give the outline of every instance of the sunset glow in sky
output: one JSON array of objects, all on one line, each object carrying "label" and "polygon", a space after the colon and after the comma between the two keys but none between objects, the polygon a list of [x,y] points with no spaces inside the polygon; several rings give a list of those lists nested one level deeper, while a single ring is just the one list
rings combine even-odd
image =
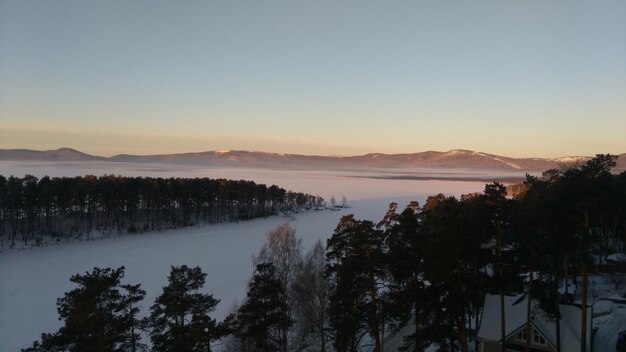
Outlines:
[{"label": "sunset glow in sky", "polygon": [[0,148],[54,149],[65,146],[101,156],[120,153],[149,154],[222,149],[259,150],[273,152],[352,155],[372,152],[401,153],[460,148],[511,156],[544,157],[626,152],[626,1],[466,1],[122,1],[0,1]]}]

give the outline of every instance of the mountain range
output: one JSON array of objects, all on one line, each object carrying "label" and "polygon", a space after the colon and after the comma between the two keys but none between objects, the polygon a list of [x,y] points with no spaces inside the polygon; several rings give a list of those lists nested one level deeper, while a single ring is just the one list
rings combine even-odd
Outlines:
[{"label": "mountain range", "polygon": [[[144,163],[163,163],[188,164],[215,167],[254,167],[296,169],[337,169],[382,168],[439,168],[514,171],[541,171],[587,161],[590,156],[569,156],[557,158],[515,158],[467,150],[456,149],[444,152],[431,151],[401,154],[388,154],[376,153],[354,156],[330,156],[272,153],[253,151],[240,151],[232,150],[150,155],[139,155],[121,154],[109,157],[90,155],[71,148],[62,148],[54,150],[0,149],[0,160],[11,161],[90,161]],[[615,170],[619,172],[626,170],[626,153],[620,155]]]}]

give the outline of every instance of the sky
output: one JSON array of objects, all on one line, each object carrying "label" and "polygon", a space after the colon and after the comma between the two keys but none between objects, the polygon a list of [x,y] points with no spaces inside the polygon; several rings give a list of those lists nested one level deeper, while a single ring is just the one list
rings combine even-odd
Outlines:
[{"label": "sky", "polygon": [[307,154],[354,155],[373,152],[404,153],[459,148],[517,157],[544,157],[626,153],[626,1],[314,1],[58,1],[0,0],[0,148],[54,149],[67,146],[98,155],[168,153],[228,149]]}]

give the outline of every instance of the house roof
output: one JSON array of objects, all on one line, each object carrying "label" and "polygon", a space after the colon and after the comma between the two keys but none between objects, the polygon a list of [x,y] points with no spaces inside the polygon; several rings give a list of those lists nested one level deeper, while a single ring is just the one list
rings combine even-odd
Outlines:
[{"label": "house roof", "polygon": [[[560,309],[562,317],[560,324],[561,336],[561,351],[580,351],[581,307],[561,304]],[[499,295],[486,294],[483,315],[477,337],[484,340],[496,342],[500,340],[500,299]],[[526,324],[527,296],[517,295],[519,296],[505,296],[505,332],[508,337]],[[531,319],[533,324],[550,343],[556,346],[556,327],[555,320],[542,311],[535,300],[531,308]],[[591,349],[591,328],[592,314],[591,307],[588,307],[587,322],[587,352]]]}]

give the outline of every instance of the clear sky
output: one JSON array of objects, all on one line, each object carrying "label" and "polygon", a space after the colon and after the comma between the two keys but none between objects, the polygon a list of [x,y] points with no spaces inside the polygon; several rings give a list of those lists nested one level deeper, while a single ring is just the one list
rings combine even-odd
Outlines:
[{"label": "clear sky", "polygon": [[237,149],[292,153],[352,155],[373,152],[399,153],[460,148],[506,155],[546,157],[626,152],[626,1],[261,1],[58,1],[0,0],[0,148],[52,149],[65,146],[100,155],[123,153],[145,154],[222,149]]}]

